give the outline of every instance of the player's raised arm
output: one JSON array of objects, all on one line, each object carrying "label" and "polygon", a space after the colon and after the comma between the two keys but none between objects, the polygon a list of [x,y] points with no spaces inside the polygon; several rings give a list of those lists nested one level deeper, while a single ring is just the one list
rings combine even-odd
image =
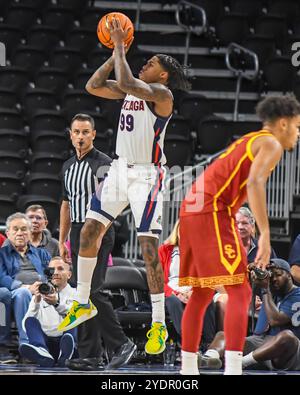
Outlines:
[{"label": "player's raised arm", "polygon": [[276,166],[280,159],[283,151],[281,144],[273,137],[269,136],[258,138],[253,144],[253,151],[254,159],[250,169],[247,185],[248,202],[256,220],[260,233],[258,245],[258,252],[256,256],[255,263],[260,267],[264,269],[269,263],[271,250],[270,241],[270,233],[268,216],[267,212],[266,195],[266,183],[273,168]]},{"label": "player's raised arm", "polygon": [[99,67],[88,81],[86,85],[86,89],[90,94],[101,97],[109,99],[120,99],[124,98],[126,94],[121,90],[115,80],[109,80],[108,78],[110,74],[114,67],[114,60],[111,56],[103,65]]}]

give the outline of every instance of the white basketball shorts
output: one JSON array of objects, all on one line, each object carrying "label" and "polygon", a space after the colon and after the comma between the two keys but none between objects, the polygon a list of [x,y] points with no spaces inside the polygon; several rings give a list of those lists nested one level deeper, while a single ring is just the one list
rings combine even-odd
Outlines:
[{"label": "white basketball shorts", "polygon": [[162,220],[163,196],[162,195],[165,170],[162,166],[154,166],[154,164],[138,164],[130,165],[123,157],[113,161],[104,180],[99,185],[91,200],[89,208],[85,218],[91,218],[103,223],[106,227],[130,204],[137,230],[138,236],[144,235],[149,236],[158,237],[161,232],[162,228],[161,224]]}]

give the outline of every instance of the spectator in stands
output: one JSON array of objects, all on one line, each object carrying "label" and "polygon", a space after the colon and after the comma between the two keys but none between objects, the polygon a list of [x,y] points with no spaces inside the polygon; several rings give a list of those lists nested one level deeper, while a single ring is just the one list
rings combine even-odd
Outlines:
[{"label": "spectator in stands", "polygon": [[296,285],[300,286],[300,234],[299,234],[294,241],[294,242],[290,251],[289,257],[288,260],[291,267],[291,271],[294,281]]},{"label": "spectator in stands", "polygon": [[38,248],[41,247],[46,249],[52,257],[59,256],[59,245],[58,240],[52,237],[50,232],[47,228],[48,221],[45,209],[40,205],[32,205],[27,208],[25,212],[28,217],[31,221],[32,225],[32,234],[31,243],[33,246]]},{"label": "spectator in stands", "polygon": [[23,321],[23,324],[30,343],[21,344],[19,349],[21,356],[42,366],[46,367],[50,367],[54,366],[55,362],[61,367],[65,366],[65,361],[71,358],[74,352],[76,339],[75,329],[65,333],[57,332],[57,327],[62,320],[72,304],[75,289],[67,283],[71,276],[71,266],[60,257],[57,256],[51,259],[48,268],[53,270],[53,274],[50,280],[52,284],[49,284],[51,289],[51,293],[44,293],[38,288],[35,292]]},{"label": "spectator in stands", "polygon": [[[186,304],[190,297],[192,292],[191,287],[179,287],[178,283],[180,263],[179,238],[179,219],[175,225],[170,235],[164,243],[159,248],[159,257],[164,273],[164,287],[166,307],[169,313],[170,318],[179,337],[181,340],[181,322],[184,309]],[[214,303],[211,303],[206,312],[203,329],[203,335],[200,349],[206,349],[208,344],[211,342],[216,332],[215,311]]]},{"label": "spectator in stands", "polygon": [[[255,219],[252,213],[249,208],[242,206],[238,211],[235,217],[238,230],[244,247],[247,254],[248,263],[254,262],[257,253],[258,247],[258,241],[255,237]],[[271,258],[276,258],[276,254],[272,247],[271,252]]]},{"label": "spectator in stands", "polygon": [[[70,138],[77,153],[64,163],[62,171],[63,179],[63,198],[60,215],[60,234],[59,238],[60,254],[66,261],[68,252],[64,244],[70,232],[73,275],[71,284],[77,284],[77,262],[79,246],[80,231],[84,224],[87,207],[98,183],[102,180],[110,165],[111,160],[108,156],[94,148],[93,143],[96,133],[94,119],[86,114],[78,114],[73,117],[70,127]],[[102,338],[112,357],[110,367],[117,368],[129,361],[136,347],[125,335],[114,311],[109,296],[101,290],[105,277],[108,259],[114,243],[114,230],[112,226],[105,235],[103,239],[101,248],[98,254],[98,264],[93,274],[91,290],[91,298],[100,313],[93,319],[83,323],[78,329],[78,348],[80,359],[75,359],[68,361],[68,367],[79,370],[104,369],[102,358]],[[72,182],[77,177],[81,177],[81,183]]]},{"label": "spectator in stands", "polygon": [[125,245],[129,238],[130,233],[127,218],[127,216],[123,215],[119,215],[113,222],[113,224],[115,232],[115,239],[114,246],[112,252],[112,256],[115,257],[125,257],[124,248]]},{"label": "spectator in stands", "polygon": [[[247,337],[244,348],[243,368],[258,364],[262,364],[264,368],[274,369],[296,370],[300,370],[300,332],[299,319],[300,297],[300,288],[294,285],[289,263],[281,259],[276,258],[270,260],[270,264],[267,268],[269,273],[264,280],[258,280],[254,273],[253,277],[257,287],[259,287],[263,296],[263,306],[260,312],[258,322],[253,336]],[[220,368],[222,365],[221,357],[223,359],[225,344],[224,332],[219,332],[205,354],[201,358],[200,368]]]},{"label": "spectator in stands", "polygon": [[[31,223],[28,217],[22,213],[15,213],[8,217],[6,223],[6,232],[9,242],[8,244],[0,249],[0,287],[4,287],[5,292],[0,294],[0,301],[8,307],[11,302],[19,334],[19,342],[21,343],[29,341],[22,327],[22,320],[27,310],[32,296],[36,291],[39,284],[44,274],[44,270],[47,266],[51,258],[47,250],[35,247],[30,244],[31,232]],[[6,313],[6,322],[7,328],[10,328],[10,314]]]},{"label": "spectator in stands", "polygon": [[2,246],[6,239],[6,238],[1,232],[0,234],[0,248]]}]

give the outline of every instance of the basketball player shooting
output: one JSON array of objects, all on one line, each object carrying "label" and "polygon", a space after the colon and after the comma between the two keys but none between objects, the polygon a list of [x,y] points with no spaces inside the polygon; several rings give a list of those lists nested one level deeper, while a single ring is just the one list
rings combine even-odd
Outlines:
[{"label": "basketball player shooting", "polygon": [[[138,79],[134,77],[125,57],[132,41],[125,47],[124,42],[127,36],[127,30],[124,31],[118,18],[113,18],[108,22],[110,38],[114,45],[113,55],[96,71],[87,83],[86,88],[89,93],[107,99],[125,99],[120,114],[117,136],[116,151],[118,159],[113,161],[106,178],[100,185],[92,199],[81,234],[78,262],[78,278],[77,291],[71,310],[58,329],[66,331],[93,317],[98,312],[89,299],[91,280],[97,261],[97,253],[106,230],[117,216],[130,204],[132,210],[145,264],[152,305],[152,326],[147,334],[148,340],[145,346],[146,353],[158,354],[164,351],[168,335],[165,323],[165,304],[163,271],[158,257],[158,238],[161,231],[162,205],[162,188],[166,159],[163,152],[163,143],[167,125],[171,117],[173,109],[173,96],[171,90],[175,88],[183,90],[190,88],[181,65],[172,57],[160,54],[153,56],[141,70]],[[116,80],[107,79],[114,68]]]}]

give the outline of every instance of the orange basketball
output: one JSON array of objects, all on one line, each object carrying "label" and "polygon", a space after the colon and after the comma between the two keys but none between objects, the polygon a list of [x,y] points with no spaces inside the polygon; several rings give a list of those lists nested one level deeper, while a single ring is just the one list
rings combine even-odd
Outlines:
[{"label": "orange basketball", "polygon": [[100,42],[105,46],[109,48],[113,48],[114,46],[113,42],[112,42],[110,37],[110,33],[108,29],[108,23],[113,17],[119,20],[122,28],[125,32],[130,26],[126,39],[124,41],[125,45],[129,43],[133,36],[134,30],[133,24],[129,18],[125,15],[122,13],[116,12],[112,12],[103,16],[100,20],[97,27],[97,35]]}]

